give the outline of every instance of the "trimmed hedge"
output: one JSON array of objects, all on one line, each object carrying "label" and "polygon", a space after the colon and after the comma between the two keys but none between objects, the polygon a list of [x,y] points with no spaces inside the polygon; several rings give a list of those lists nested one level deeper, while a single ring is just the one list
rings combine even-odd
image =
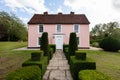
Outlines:
[{"label": "trimmed hedge", "polygon": [[96,69],[96,63],[91,61],[91,60],[87,58],[86,62],[85,60],[80,60],[76,59],[76,57],[75,56],[71,56],[70,59],[70,67],[71,73],[74,79],[74,80],[78,80],[78,72],[82,70],[90,69],[94,69],[92,70]]},{"label": "trimmed hedge", "polygon": [[23,68],[25,66],[38,65],[39,67],[40,69],[41,67],[42,77],[45,72],[47,67],[48,62],[48,58],[49,57],[45,56],[43,57],[42,58],[40,61],[33,61],[30,59],[26,61],[22,64]]},{"label": "trimmed hedge", "polygon": [[[69,47],[69,44],[63,44],[63,52],[66,53],[66,49],[70,48]],[[68,52],[68,51],[67,50],[67,52]]]},{"label": "trimmed hedge", "polygon": [[48,33],[47,32],[43,32],[41,39],[41,50],[43,50],[44,54],[44,56],[49,56],[49,47],[48,43],[49,45],[48,38]]},{"label": "trimmed hedge", "polygon": [[67,59],[69,59],[68,48],[69,50],[69,45],[68,44],[64,44],[63,47],[63,51]]},{"label": "trimmed hedge", "polygon": [[42,80],[41,75],[41,69],[37,66],[29,66],[27,67],[23,67],[14,71],[7,75],[6,80]]},{"label": "trimmed hedge", "polygon": [[116,51],[120,50],[120,40],[112,37],[107,37],[101,41],[99,45],[100,47],[106,51],[111,51],[118,52]]},{"label": "trimmed hedge", "polygon": [[76,34],[77,33],[73,32],[71,34],[70,32],[69,45],[69,50],[68,51],[70,56],[74,56],[75,55],[75,51],[78,50],[78,46]]},{"label": "trimmed hedge", "polygon": [[53,55],[53,48],[50,48],[49,52],[50,56],[49,54],[49,59],[52,59]]},{"label": "trimmed hedge", "polygon": [[56,49],[56,45],[54,44],[49,44],[50,48],[51,48],[53,49],[53,53],[55,53]]},{"label": "trimmed hedge", "polygon": [[76,51],[75,55],[76,59],[82,60],[86,60],[86,53],[84,52]]},{"label": "trimmed hedge", "polygon": [[111,80],[113,79],[109,77],[102,73],[95,70],[83,70],[79,72],[79,80]]},{"label": "trimmed hedge", "polygon": [[34,51],[36,52],[32,52],[31,55],[31,60],[36,61],[42,60],[41,59],[43,56],[43,51]]}]

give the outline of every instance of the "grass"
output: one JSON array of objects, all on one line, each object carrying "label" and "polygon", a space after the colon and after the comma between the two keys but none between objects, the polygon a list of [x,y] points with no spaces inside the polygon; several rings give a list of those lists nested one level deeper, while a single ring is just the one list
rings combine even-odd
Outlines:
[{"label": "grass", "polygon": [[119,80],[120,78],[120,52],[108,52],[100,50],[81,50],[87,53],[87,57],[92,58],[92,61],[93,59],[96,63],[96,65],[97,71],[98,71],[107,75],[113,78],[113,80]]},{"label": "grass", "polygon": [[[27,46],[27,42],[20,42],[22,43],[18,42],[0,42],[0,80],[2,80],[2,78],[3,78],[10,72],[18,68],[20,68],[22,63],[30,58],[30,53],[33,51],[17,51],[13,50],[13,49],[21,47]],[[93,58],[91,59],[96,62],[97,70],[98,71],[103,73],[113,78],[113,80],[119,80],[120,78],[120,52],[107,52],[103,51],[91,50],[82,50],[82,51],[87,53],[87,57],[89,58]]]},{"label": "grass", "polygon": [[[112,80],[112,79],[104,74],[99,72],[95,70],[81,70],[83,71],[79,72],[79,79],[82,80]],[[86,74],[87,74],[87,75],[86,76]]]},{"label": "grass", "polygon": [[30,53],[33,51],[26,51],[28,50],[24,51],[16,51],[12,49],[14,49],[27,46],[27,42],[0,42],[0,80],[4,79],[8,73],[16,69],[21,67],[21,64],[25,61],[30,58]]}]

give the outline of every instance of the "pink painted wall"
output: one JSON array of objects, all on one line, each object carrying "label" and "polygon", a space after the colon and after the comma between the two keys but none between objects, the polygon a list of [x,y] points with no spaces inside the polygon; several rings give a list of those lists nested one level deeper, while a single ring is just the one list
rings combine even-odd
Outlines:
[{"label": "pink painted wall", "polygon": [[90,45],[89,40],[90,42],[89,37],[89,25],[80,25],[80,31],[78,35],[76,36],[79,36],[80,42],[79,47],[90,47],[89,43]]},{"label": "pink painted wall", "polygon": [[[28,25],[28,47],[39,47],[38,42],[38,37],[41,37],[42,33],[39,33],[39,25]],[[79,37],[80,43],[78,46],[82,48],[83,47],[89,48],[89,25],[85,25],[81,24],[79,26],[79,33],[77,33],[77,37]],[[55,44],[55,35],[53,35],[57,33],[56,28],[57,25],[51,24],[45,24],[43,25],[44,27],[44,32],[48,32],[49,38],[49,43],[51,44]],[[69,37],[70,33],[74,31],[74,25],[68,24],[64,24],[62,25],[62,29],[61,33],[66,35],[63,36],[64,41],[63,39],[63,42],[64,44],[68,44],[69,42]]]},{"label": "pink painted wall", "polygon": [[37,41],[38,43],[38,38],[40,35],[38,33],[38,25],[28,25],[28,47],[39,47]]}]

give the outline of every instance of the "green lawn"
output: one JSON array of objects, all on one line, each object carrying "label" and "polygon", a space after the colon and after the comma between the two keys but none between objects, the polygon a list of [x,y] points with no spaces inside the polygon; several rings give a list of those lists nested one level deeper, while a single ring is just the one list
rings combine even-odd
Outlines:
[{"label": "green lawn", "polygon": [[17,51],[13,50],[13,49],[27,46],[27,42],[0,42],[0,80],[2,80],[2,78],[4,78],[7,74],[13,70],[18,69],[16,68],[20,68],[22,63],[29,58],[30,58],[30,53],[33,51],[26,51],[28,50],[24,51]]},{"label": "green lawn", "polygon": [[92,50],[82,50],[86,52],[87,52],[87,57],[91,58],[95,61],[97,66],[97,70],[103,73],[108,75],[109,76],[113,78],[113,80],[120,80],[120,52],[107,52],[100,50],[102,51]]},{"label": "green lawn", "polygon": [[[20,65],[26,60],[30,58],[30,53],[33,52],[28,50],[24,51],[17,51],[13,50],[13,49],[21,47],[27,46],[27,42],[20,42],[22,43],[18,42],[0,42],[0,80],[2,80],[2,78],[6,76],[9,72],[18,68],[22,66]],[[106,74],[111,77],[115,80],[119,80],[120,78],[120,52],[117,53],[113,52],[98,51],[92,50],[82,50],[86,52],[87,52],[87,57],[91,58],[96,62],[97,66],[97,70],[105,74]]]}]

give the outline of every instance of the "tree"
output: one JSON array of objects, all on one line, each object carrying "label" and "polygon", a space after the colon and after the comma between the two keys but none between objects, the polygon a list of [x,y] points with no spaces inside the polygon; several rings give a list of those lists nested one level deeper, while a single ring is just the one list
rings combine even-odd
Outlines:
[{"label": "tree", "polygon": [[49,56],[49,47],[48,42],[49,44],[48,39],[48,33],[47,32],[43,32],[41,39],[41,50],[43,50],[44,54],[44,56]]},{"label": "tree", "polygon": [[72,32],[73,33],[70,33],[69,46],[69,53],[70,57],[71,55],[75,55],[75,51],[78,50],[78,45],[77,40],[76,33]]},{"label": "tree", "polygon": [[110,36],[108,37],[113,37],[119,39],[120,39],[120,32],[119,23],[117,22],[109,22],[111,23],[103,24],[98,24],[94,26],[96,27],[92,28],[92,31],[90,33],[91,39],[91,43],[95,42],[99,42],[97,43],[101,42],[102,38],[103,40],[104,38]]},{"label": "tree", "polygon": [[16,16],[13,14],[11,14],[11,15],[6,12],[2,11],[1,13],[0,11],[0,27],[4,28],[2,30],[2,37],[0,37],[0,40],[5,41],[14,41],[23,40],[27,40],[27,31],[26,27],[23,26],[25,26],[21,20]]}]

